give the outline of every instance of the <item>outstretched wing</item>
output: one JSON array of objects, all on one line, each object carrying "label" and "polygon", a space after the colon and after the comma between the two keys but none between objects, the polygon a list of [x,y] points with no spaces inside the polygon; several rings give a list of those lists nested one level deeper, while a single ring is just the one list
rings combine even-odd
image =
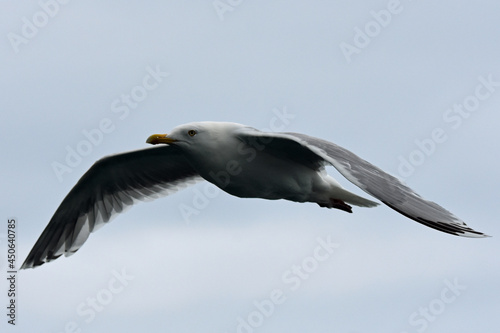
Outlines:
[{"label": "outstretched wing", "polygon": [[246,128],[240,132],[240,140],[264,146],[266,150],[271,149],[278,154],[285,155],[289,158],[303,163],[312,167],[318,168],[325,162],[334,166],[343,176],[366,192],[380,200],[385,204],[405,216],[429,227],[455,235],[469,237],[487,237],[487,235],[469,228],[464,222],[447,210],[435,203],[424,199],[398,179],[359,157],[348,150],[328,141],[297,133],[264,133],[251,128]]},{"label": "outstretched wing", "polygon": [[187,182],[196,180],[199,176],[179,150],[172,146],[163,146],[114,155],[103,158],[98,161],[86,172],[63,200],[27,257],[21,268],[32,268],[56,259],[63,254],[68,256],[76,252],[88,238],[89,234],[108,221],[115,215],[138,200],[151,199],[174,191]]}]

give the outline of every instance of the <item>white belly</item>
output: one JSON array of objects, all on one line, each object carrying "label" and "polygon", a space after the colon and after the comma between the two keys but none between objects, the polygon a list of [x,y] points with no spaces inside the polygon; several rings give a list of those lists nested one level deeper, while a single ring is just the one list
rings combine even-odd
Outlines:
[{"label": "white belly", "polygon": [[318,173],[314,170],[293,162],[275,158],[266,154],[259,154],[249,162],[245,159],[237,160],[231,160],[225,163],[225,167],[212,168],[212,170],[205,170],[202,175],[206,179],[230,194],[240,197],[272,199],[285,199],[302,202],[308,201],[315,182],[318,183]]}]

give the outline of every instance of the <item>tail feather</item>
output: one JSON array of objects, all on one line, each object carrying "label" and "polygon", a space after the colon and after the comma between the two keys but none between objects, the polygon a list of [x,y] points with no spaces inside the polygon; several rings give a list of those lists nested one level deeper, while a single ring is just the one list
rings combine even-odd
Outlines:
[{"label": "tail feather", "polygon": [[317,188],[321,188],[321,191],[316,191],[315,195],[311,198],[311,201],[318,203],[321,207],[336,208],[347,211],[351,210],[346,207],[344,209],[341,207],[336,207],[335,202],[341,202],[345,205],[349,204],[361,207],[374,207],[380,204],[371,200],[370,200],[357,195],[345,189],[332,177],[325,173],[323,173],[321,178],[322,184]]},{"label": "tail feather", "polygon": [[337,198],[342,200],[350,204],[361,207],[374,207],[379,205],[379,203],[370,200],[357,195],[344,189],[338,189],[336,195]]}]

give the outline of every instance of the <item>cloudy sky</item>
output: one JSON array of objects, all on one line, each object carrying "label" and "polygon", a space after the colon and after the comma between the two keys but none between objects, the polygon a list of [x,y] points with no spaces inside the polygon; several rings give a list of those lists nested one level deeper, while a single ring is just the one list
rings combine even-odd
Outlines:
[{"label": "cloudy sky", "polygon": [[[473,227],[494,237],[486,239],[469,239],[451,236],[420,225],[384,206],[370,209],[356,208],[353,215],[311,204],[235,198],[202,183],[165,198],[135,206],[93,235],[76,255],[17,274],[16,326],[9,325],[6,313],[2,313],[2,331],[23,332],[134,332],[140,331],[248,333],[255,332],[497,332],[499,324],[500,234],[498,194],[500,161],[498,152],[500,92],[499,1],[251,1],[235,0],[126,2],[43,0],[39,1],[0,1],[0,66],[2,154],[0,251],[2,310],[7,313],[7,220],[15,218],[18,268],[67,192],[96,160],[106,155],[146,147],[145,140],[150,134],[167,132],[181,123],[205,120],[237,121],[260,129],[302,132],[335,142],[402,179],[424,197],[442,204]],[[328,171],[350,190],[363,194],[329,167]]]}]

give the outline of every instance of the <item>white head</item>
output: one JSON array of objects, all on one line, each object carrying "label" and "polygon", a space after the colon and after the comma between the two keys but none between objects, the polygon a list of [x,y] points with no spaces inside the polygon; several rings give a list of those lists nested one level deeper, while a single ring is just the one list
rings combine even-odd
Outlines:
[{"label": "white head", "polygon": [[196,150],[209,150],[213,148],[221,149],[224,141],[231,137],[231,133],[238,129],[242,128],[247,126],[241,124],[228,122],[207,122],[193,122],[178,126],[173,129],[170,134],[155,134],[150,136],[146,142],[154,145],[162,143],[177,146],[185,151]]}]

